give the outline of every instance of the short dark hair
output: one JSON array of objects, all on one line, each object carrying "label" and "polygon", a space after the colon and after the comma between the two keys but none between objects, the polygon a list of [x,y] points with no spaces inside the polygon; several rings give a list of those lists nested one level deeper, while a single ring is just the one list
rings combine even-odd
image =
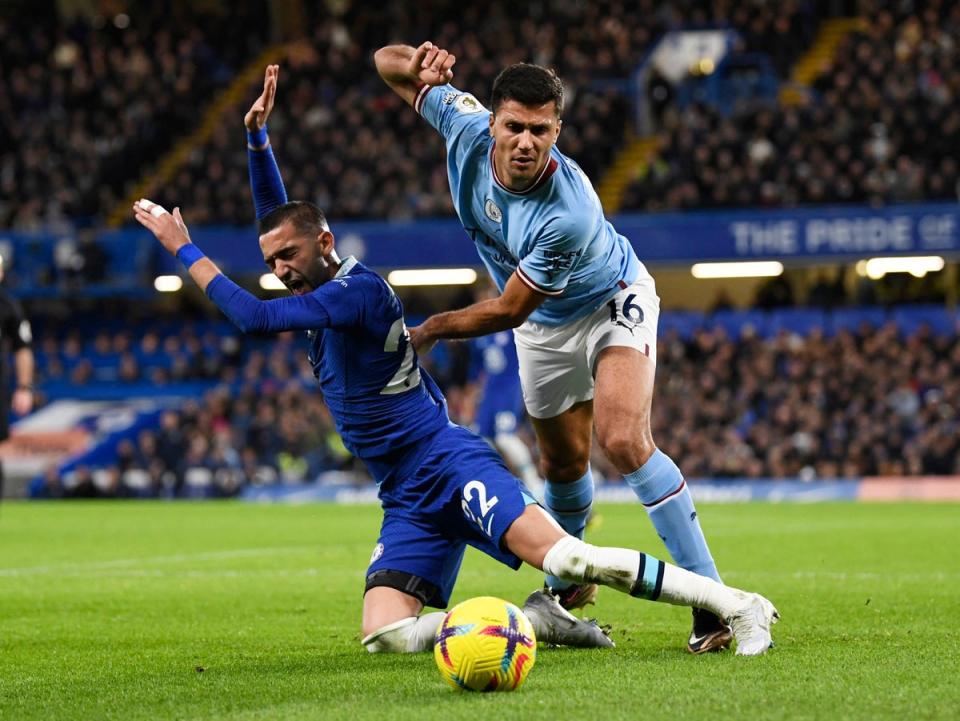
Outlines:
[{"label": "short dark hair", "polygon": [[330,231],[324,212],[317,206],[307,201],[290,201],[276,208],[258,221],[258,234],[263,235],[288,222],[293,225],[298,234],[315,238],[325,231]]},{"label": "short dark hair", "polygon": [[538,106],[554,100],[558,116],[562,114],[564,103],[563,85],[556,73],[552,69],[529,63],[517,63],[506,68],[498,75],[493,84],[491,99],[491,110],[495,113],[503,101],[510,99],[525,105]]}]

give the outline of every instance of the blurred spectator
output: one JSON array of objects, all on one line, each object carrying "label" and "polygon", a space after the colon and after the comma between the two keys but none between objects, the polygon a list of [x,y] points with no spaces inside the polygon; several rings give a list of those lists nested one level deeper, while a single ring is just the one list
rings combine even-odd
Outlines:
[{"label": "blurred spectator", "polygon": [[265,4],[260,1],[221,6],[217,3],[157,3],[135,0],[125,4],[128,12],[109,17],[98,15],[61,20],[45,3],[17,4],[17,12],[0,13],[0,226],[27,230],[46,226],[60,230],[112,211],[125,189],[181,135],[188,133],[196,123],[196,114],[260,48],[266,35]]},{"label": "blurred spectator", "polygon": [[[271,120],[277,152],[284,157],[310,159],[287,170],[290,196],[313,200],[334,217],[404,219],[454,214],[447,185],[441,138],[383,85],[368,61],[371,49],[399,39],[413,44],[429,37],[457,53],[454,84],[485,102],[496,73],[511,62],[530,61],[554,67],[564,81],[568,95],[559,148],[578,162],[587,175],[597,181],[622,145],[631,108],[622,88],[653,42],[666,30],[683,26],[734,25],[743,29],[745,50],[776,51],[788,66],[810,38],[815,24],[812,8],[800,2],[772,3],[754,0],[734,9],[731,3],[678,0],[671,2],[604,0],[588,3],[512,4],[500,1],[467,6],[455,0],[438,0],[425,5],[393,3],[376,7],[349,2],[340,17],[313,17],[310,41],[291,54],[282,66],[285,99]],[[253,214],[247,191],[246,155],[237,151],[236,127],[219,127],[206,147],[193,155],[157,201],[169,205],[190,188],[192,221],[250,224]],[[649,88],[656,112],[665,112],[673,97],[672,87],[655,79]]]},{"label": "blurred spectator", "polygon": [[[855,331],[841,330],[831,338],[814,329],[805,338],[785,331],[764,339],[747,325],[735,340],[719,327],[703,327],[684,340],[673,330],[660,339],[659,357],[668,377],[654,404],[653,426],[688,477],[819,478],[960,473],[960,336],[935,334],[925,325],[907,336],[891,323],[876,329],[864,321]],[[78,468],[61,480],[50,470],[36,492],[40,497],[219,497],[235,495],[248,485],[313,483],[325,474],[345,470],[366,478],[361,466],[345,451],[322,399],[309,382],[292,380],[283,386],[266,377],[229,390],[225,386],[162,414],[158,431],[144,430],[135,442],[121,442],[116,462],[107,469]],[[619,477],[597,453],[592,461],[597,476],[619,483]],[[470,388],[451,384],[446,390],[449,399],[470,396]],[[290,376],[297,362],[289,356],[285,375]],[[521,436],[536,455],[530,435]]]},{"label": "blurred spectator", "polygon": [[[778,107],[724,118],[713,108],[697,104],[665,116],[661,149],[653,171],[638,179],[628,190],[622,208],[654,211],[695,206],[719,208],[739,206],[787,207],[827,203],[869,203],[875,205],[923,200],[956,200],[958,196],[960,144],[960,6],[956,3],[864,3],[862,12],[869,20],[869,30],[846,37],[832,62],[815,81],[816,96],[801,107]],[[787,37],[777,31],[767,38],[773,43],[780,43]]]}]

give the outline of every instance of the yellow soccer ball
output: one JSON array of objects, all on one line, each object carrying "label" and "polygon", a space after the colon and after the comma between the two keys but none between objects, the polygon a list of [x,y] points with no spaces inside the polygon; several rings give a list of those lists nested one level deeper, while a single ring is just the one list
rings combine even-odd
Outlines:
[{"label": "yellow soccer ball", "polygon": [[480,691],[513,691],[521,686],[535,663],[536,657],[536,640],[533,627],[521,610],[511,603],[495,597],[477,597],[460,603],[447,613],[436,635],[433,657],[442,676],[453,688]]}]

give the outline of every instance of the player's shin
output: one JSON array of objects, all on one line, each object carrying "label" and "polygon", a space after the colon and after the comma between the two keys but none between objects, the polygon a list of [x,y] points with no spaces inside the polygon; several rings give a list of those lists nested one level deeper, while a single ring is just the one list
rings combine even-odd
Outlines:
[{"label": "player's shin", "polygon": [[642,467],[624,477],[645,507],[650,518],[676,564],[685,569],[720,582],[720,577],[701,528],[691,495],[681,472],[669,456],[657,449]]},{"label": "player's shin", "polygon": [[[573,537],[582,539],[592,506],[594,489],[592,474],[588,465],[585,475],[571,483],[558,483],[546,480],[544,496],[544,504],[549,512],[564,530]],[[567,588],[572,584],[549,572],[545,582],[551,589],[560,590]]]},{"label": "player's shin", "polygon": [[710,579],[663,562],[649,555],[628,549],[593,546],[573,537],[564,537],[547,552],[543,562],[543,570],[573,583],[598,583],[637,597],[679,605],[705,608],[727,619],[744,603],[737,591]]},{"label": "player's shin", "polygon": [[404,653],[430,651],[433,647],[437,630],[441,624],[445,614],[441,612],[432,612],[415,617],[411,616],[387,625],[368,635],[361,642],[370,653]]}]

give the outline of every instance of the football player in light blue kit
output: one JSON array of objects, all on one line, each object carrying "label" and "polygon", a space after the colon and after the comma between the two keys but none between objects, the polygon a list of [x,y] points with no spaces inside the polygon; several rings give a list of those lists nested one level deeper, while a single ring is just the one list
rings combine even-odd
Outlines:
[{"label": "football player in light blue kit", "polygon": [[[591,183],[579,167],[556,148],[563,107],[563,84],[552,71],[529,63],[507,67],[494,82],[489,111],[473,96],[450,85],[455,56],[427,41],[418,47],[388,46],[375,53],[376,67],[386,83],[445,137],[449,183],[456,211],[501,294],[498,298],[434,316],[410,333],[419,350],[442,338],[467,338],[514,328],[525,402],[538,438],[547,507],[569,533],[583,528],[594,496],[589,460],[594,424],[600,446],[643,503],[657,531],[678,566],[720,580],[681,471],[654,443],[649,422],[656,364],[656,336],[659,308],[654,282],[628,242],[606,219]],[[731,631],[717,616],[694,608],[693,627],[687,646],[693,654],[721,649],[730,643]],[[597,587],[572,585],[548,576],[547,584],[569,609],[594,601]]]},{"label": "football player in light blue kit", "polygon": [[[771,646],[770,625],[777,615],[771,603],[757,594],[748,594],[632,550],[594,547],[565,533],[542,508],[533,501],[484,440],[449,421],[443,395],[419,363],[405,327],[401,303],[385,280],[352,258],[339,259],[323,212],[311,203],[289,202],[264,127],[276,90],[278,66],[268,66],[263,93],[246,116],[251,176],[264,261],[293,296],[263,302],[233,283],[192,243],[178,208],[172,213],[146,199],[134,204],[135,219],[154,234],[166,250],[178,258],[201,289],[244,332],[306,331],[308,357],[345,446],[363,461],[377,482],[383,511],[382,531],[367,573],[363,607],[363,644],[370,652],[430,651],[443,613],[420,614],[425,606],[446,607],[467,543],[516,569],[522,561],[571,581],[605,584],[634,596],[681,605],[709,607],[729,621],[735,630],[739,655],[761,655]],[[537,591],[523,607],[541,641],[612,646],[597,626],[572,618],[550,595]]]}]

